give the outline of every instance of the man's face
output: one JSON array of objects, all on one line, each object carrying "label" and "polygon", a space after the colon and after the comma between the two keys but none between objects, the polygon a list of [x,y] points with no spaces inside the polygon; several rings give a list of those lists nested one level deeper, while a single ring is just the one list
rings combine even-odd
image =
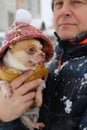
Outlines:
[{"label": "man's face", "polygon": [[87,13],[86,14],[87,10],[87,0],[54,0],[54,11],[53,9],[54,15],[54,25],[57,32],[60,38],[65,39],[72,39],[75,35],[84,31],[87,30],[87,15],[86,17]]}]

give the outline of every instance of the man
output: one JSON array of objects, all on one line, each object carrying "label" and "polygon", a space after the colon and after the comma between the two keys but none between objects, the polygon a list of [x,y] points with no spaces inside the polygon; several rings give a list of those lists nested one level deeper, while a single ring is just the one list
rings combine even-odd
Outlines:
[{"label": "man", "polygon": [[39,121],[43,121],[46,127],[45,126],[44,130],[86,130],[87,128],[87,17],[85,12],[87,12],[87,0],[52,0],[52,8],[54,16],[54,22],[56,31],[55,35],[57,36],[59,44],[56,47],[56,56],[52,62],[49,69],[50,69],[50,74],[48,78],[47,85],[47,87],[44,93],[43,105],[40,112],[40,117]]}]

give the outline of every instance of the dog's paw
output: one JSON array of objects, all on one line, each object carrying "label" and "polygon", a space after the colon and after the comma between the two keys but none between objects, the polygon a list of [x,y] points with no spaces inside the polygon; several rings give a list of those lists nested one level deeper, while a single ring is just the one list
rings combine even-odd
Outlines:
[{"label": "dog's paw", "polygon": [[12,93],[12,92],[9,82],[2,80],[0,82],[0,91],[2,92],[3,96],[7,98],[11,97]]}]

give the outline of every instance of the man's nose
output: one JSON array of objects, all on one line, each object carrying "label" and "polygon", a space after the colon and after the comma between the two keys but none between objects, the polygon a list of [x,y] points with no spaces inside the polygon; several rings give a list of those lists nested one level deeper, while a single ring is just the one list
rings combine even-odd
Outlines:
[{"label": "man's nose", "polygon": [[72,13],[72,9],[70,5],[66,3],[64,3],[60,11],[60,15],[70,16]]}]

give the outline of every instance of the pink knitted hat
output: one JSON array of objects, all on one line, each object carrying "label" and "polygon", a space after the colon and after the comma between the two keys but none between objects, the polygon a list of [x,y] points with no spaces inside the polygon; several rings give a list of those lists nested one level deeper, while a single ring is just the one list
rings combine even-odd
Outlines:
[{"label": "pink knitted hat", "polygon": [[51,42],[41,31],[30,25],[31,17],[30,19],[31,15],[28,11],[21,9],[19,9],[16,14],[16,20],[13,24],[9,29],[5,36],[4,40],[2,44],[2,47],[0,49],[0,57],[3,57],[6,51],[9,46],[9,45],[14,44],[20,41],[26,40],[27,39],[36,38],[42,41],[43,43],[43,51],[45,52],[46,56],[46,60],[45,62],[51,61],[49,60],[53,57],[54,51],[53,46]]}]

